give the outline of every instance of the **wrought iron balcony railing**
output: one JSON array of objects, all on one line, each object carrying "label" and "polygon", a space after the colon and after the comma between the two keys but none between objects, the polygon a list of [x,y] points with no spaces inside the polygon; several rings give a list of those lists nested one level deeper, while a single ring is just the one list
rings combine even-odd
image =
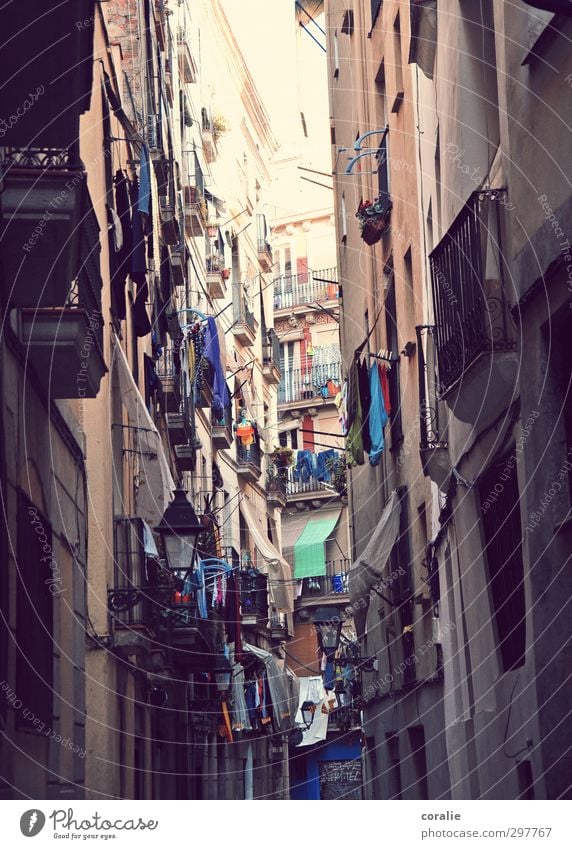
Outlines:
[{"label": "wrought iron balcony railing", "polygon": [[510,319],[503,246],[502,209],[505,197],[505,190],[483,190],[473,194],[449,230],[430,256],[435,320],[435,336],[441,393],[446,392],[483,352],[513,351],[516,346],[515,331]]},{"label": "wrought iron balcony railing", "polygon": [[241,441],[237,439],[237,461],[239,465],[248,464],[254,466],[259,472],[262,467],[262,460],[260,448],[258,444],[254,443],[250,445],[243,445]]},{"label": "wrought iron balcony railing", "polygon": [[241,613],[243,619],[268,619],[268,581],[267,576],[263,574],[257,569],[252,568],[247,570],[243,570],[239,572],[240,585]]},{"label": "wrought iron balcony railing", "polygon": [[279,370],[280,366],[280,345],[279,338],[272,328],[268,333],[268,340],[263,343],[263,366],[276,366]]},{"label": "wrought iron balcony railing", "polygon": [[339,558],[341,559],[326,561],[325,565],[326,571],[326,575],[303,579],[302,592],[302,597],[306,598],[310,596],[341,595],[349,592],[349,573],[351,562],[348,558]]},{"label": "wrought iron balcony railing", "polygon": [[278,403],[282,404],[300,401],[332,402],[340,390],[341,382],[341,361],[332,361],[334,362],[312,366],[306,369],[293,369],[283,372],[278,393]]},{"label": "wrought iron balcony railing", "polygon": [[298,274],[286,274],[275,278],[273,282],[274,304],[275,309],[285,309],[317,302],[337,301],[339,294],[337,267],[318,270],[311,270]]},{"label": "wrought iron balcony railing", "polygon": [[447,446],[446,422],[446,413],[443,402],[439,399],[438,390],[439,386],[435,346],[435,326],[422,325],[416,327],[417,339],[417,350],[419,377],[419,407],[420,429],[420,450],[424,451],[428,449],[443,448]]}]

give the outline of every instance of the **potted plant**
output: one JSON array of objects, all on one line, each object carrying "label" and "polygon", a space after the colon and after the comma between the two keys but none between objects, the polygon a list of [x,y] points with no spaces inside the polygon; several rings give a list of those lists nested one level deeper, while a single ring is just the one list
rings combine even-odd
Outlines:
[{"label": "potted plant", "polygon": [[293,465],[293,458],[294,454],[293,449],[284,446],[280,446],[275,448],[269,455],[270,459],[274,462],[275,466],[279,469],[287,468]]},{"label": "potted plant", "polygon": [[368,200],[360,201],[356,215],[360,225],[361,237],[368,245],[372,245],[379,241],[389,225],[390,215],[392,205],[388,194],[382,192],[375,201]]}]

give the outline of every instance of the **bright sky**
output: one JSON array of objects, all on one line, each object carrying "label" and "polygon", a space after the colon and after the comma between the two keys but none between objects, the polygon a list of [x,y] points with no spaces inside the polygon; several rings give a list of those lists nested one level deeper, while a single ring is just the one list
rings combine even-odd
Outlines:
[{"label": "bright sky", "polygon": [[[331,168],[329,144],[329,111],[327,94],[325,54],[295,22],[295,5],[293,0],[220,0],[269,114],[274,134],[284,148],[303,147],[306,162],[326,170]],[[311,141],[303,139],[300,112],[304,112]],[[312,30],[325,46],[325,39],[314,26]]]}]

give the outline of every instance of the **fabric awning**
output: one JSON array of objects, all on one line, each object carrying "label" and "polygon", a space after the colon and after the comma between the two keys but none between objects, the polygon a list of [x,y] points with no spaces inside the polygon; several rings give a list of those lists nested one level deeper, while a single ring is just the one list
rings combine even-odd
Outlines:
[{"label": "fabric awning", "polygon": [[294,516],[290,516],[286,520],[283,512],[282,518],[281,531],[282,553],[286,560],[293,566],[294,562],[294,545],[301,535],[308,520],[307,514],[297,512]]},{"label": "fabric awning", "polygon": [[113,352],[113,364],[116,368],[122,402],[128,414],[128,426],[133,438],[134,448],[139,459],[140,468],[139,475],[140,485],[136,495],[136,515],[143,519],[152,527],[158,524],[171,499],[175,486],[169,467],[161,438],[153,420],[147,409],[143,398],[132,375],[129,364],[118,340],[114,337]]},{"label": "fabric awning", "polygon": [[275,546],[266,538],[258,525],[257,519],[251,506],[244,497],[240,503],[240,509],[260,557],[265,561],[268,571],[270,602],[278,611],[290,613],[294,611],[294,594],[291,567]]},{"label": "fabric awning", "polygon": [[294,545],[294,578],[299,579],[326,575],[325,543],[337,524],[341,513],[341,508],[331,511],[318,511],[315,516],[309,519]]},{"label": "fabric awning", "polygon": [[415,0],[411,5],[411,33],[409,63],[416,63],[428,78],[432,79],[437,40],[437,0]]},{"label": "fabric awning", "polygon": [[[401,509],[400,497],[397,491],[393,491],[383,511],[378,524],[368,544],[359,558],[351,565],[349,575],[349,591],[350,601],[354,608],[354,620],[358,636],[364,633],[367,614],[367,605],[371,589],[380,583],[386,565],[399,533]],[[361,604],[365,599],[366,605]]]}]

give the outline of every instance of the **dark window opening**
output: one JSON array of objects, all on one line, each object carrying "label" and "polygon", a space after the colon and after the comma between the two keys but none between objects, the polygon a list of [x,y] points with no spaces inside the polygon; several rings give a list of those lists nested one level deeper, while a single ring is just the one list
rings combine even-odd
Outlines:
[{"label": "dark window opening", "polygon": [[517,774],[519,789],[518,800],[531,800],[535,799],[533,775],[531,762],[528,760],[524,760],[517,764]]},{"label": "dark window opening", "polygon": [[412,763],[414,772],[418,799],[429,799],[428,791],[427,768],[424,727],[421,725],[408,728]]},{"label": "dark window opening", "polygon": [[27,710],[28,718],[22,709],[16,712],[16,727],[34,732],[36,729],[32,722],[36,716],[47,728],[51,727],[53,714],[52,705],[53,681],[53,596],[50,591],[56,563],[52,558],[52,533],[50,523],[21,492],[18,507],[18,524],[16,618],[16,626],[18,635],[16,669],[16,691],[18,699]]},{"label": "dark window opening", "polygon": [[524,663],[526,635],[526,615],[524,585],[524,570],[522,554],[522,537],[519,502],[516,455],[514,451],[491,466],[482,479],[480,493],[484,540],[484,551],[488,568],[488,578],[496,632],[504,672],[520,666]]},{"label": "dark window opening", "polygon": [[402,788],[401,769],[399,751],[399,739],[397,734],[393,733],[386,733],[387,760],[388,766],[387,774],[388,788],[388,798],[393,799],[402,799]]},{"label": "dark window opening", "polygon": [[371,28],[373,29],[382,5],[382,0],[371,0]]},{"label": "dark window opening", "polygon": [[[395,449],[403,437],[401,413],[399,372],[399,362],[392,362],[388,374],[391,408],[390,418],[391,428],[391,450]],[[399,350],[398,339],[397,313],[394,276],[392,271],[385,303],[385,314],[387,347],[396,358]]]}]

